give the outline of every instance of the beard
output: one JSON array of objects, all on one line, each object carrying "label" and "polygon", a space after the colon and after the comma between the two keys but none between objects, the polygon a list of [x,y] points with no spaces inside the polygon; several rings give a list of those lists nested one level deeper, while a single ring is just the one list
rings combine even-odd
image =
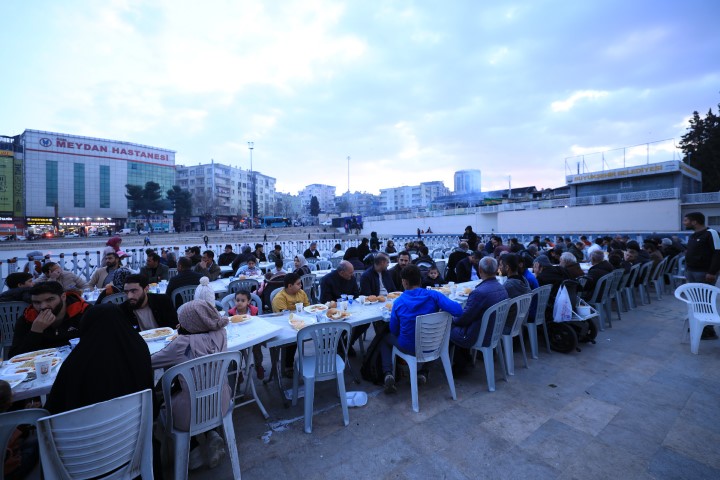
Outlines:
[{"label": "beard", "polygon": [[145,303],[146,299],[146,295],[143,291],[142,297],[141,295],[138,299],[128,299],[128,303],[131,308],[134,309],[138,309],[142,307]]},{"label": "beard", "polygon": [[42,309],[45,310],[50,310],[57,319],[58,316],[61,312],[64,306],[64,303],[61,301],[56,307],[52,308]]}]

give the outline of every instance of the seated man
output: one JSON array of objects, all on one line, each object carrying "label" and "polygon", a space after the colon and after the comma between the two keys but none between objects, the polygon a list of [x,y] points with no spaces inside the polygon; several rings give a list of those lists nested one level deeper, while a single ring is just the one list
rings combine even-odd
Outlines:
[{"label": "seated man", "polygon": [[162,280],[167,280],[169,277],[168,273],[169,271],[168,267],[160,262],[161,258],[156,252],[151,252],[147,254],[145,266],[140,268],[140,274],[144,275],[147,278],[149,283],[158,283]]},{"label": "seated man", "polygon": [[28,303],[31,303],[30,291],[33,285],[33,277],[31,274],[23,272],[16,272],[8,275],[5,281],[8,289],[0,295],[0,302],[20,301]]},{"label": "seated man", "polygon": [[262,244],[258,243],[255,245],[255,249],[252,253],[256,258],[258,262],[267,262],[267,258],[264,252],[264,247]]},{"label": "seated man", "polygon": [[360,281],[360,294],[367,296],[373,295],[377,296],[380,295],[385,296],[390,292],[394,292],[396,288],[389,270],[388,271],[389,259],[385,254],[378,254],[374,259],[373,264],[373,268],[366,269],[362,275]]},{"label": "seated man", "polygon": [[105,266],[96,268],[88,283],[88,287],[93,288],[101,288],[112,282],[114,274],[120,267],[120,259],[117,253],[111,252],[106,254],[104,258]]},{"label": "seated man", "polygon": [[220,254],[218,260],[218,266],[227,266],[231,264],[238,254],[233,253],[233,248],[231,244],[226,244],[224,248],[224,253]]},{"label": "seated man", "polygon": [[133,274],[125,278],[124,291],[128,299],[119,306],[121,310],[133,327],[140,331],[163,327],[176,328],[178,324],[177,313],[171,301],[167,295],[149,293],[148,278],[141,274]]},{"label": "seated man", "polygon": [[192,270],[192,261],[187,257],[182,257],[178,259],[177,271],[178,269],[178,274],[171,279],[170,279],[166,289],[166,294],[171,301],[173,300],[173,292],[178,288],[191,285],[195,286],[199,285],[202,275],[193,271]]},{"label": "seated man", "polygon": [[555,299],[559,288],[563,281],[570,279],[565,269],[559,266],[555,266],[551,264],[549,258],[543,255],[541,255],[534,259],[533,267],[539,286],[552,285],[551,291],[546,310],[546,317],[551,318]]},{"label": "seated man", "polygon": [[[462,308],[459,303],[451,300],[441,293],[434,290],[423,289],[421,286],[422,280],[420,269],[413,265],[409,265],[402,270],[401,280],[404,288],[404,293],[394,301],[390,319],[389,331],[383,338],[380,344],[380,351],[384,376],[384,385],[385,393],[396,393],[395,379],[392,369],[392,348],[396,347],[405,354],[415,354],[415,329],[417,316],[436,312],[443,310],[455,316],[462,314]],[[418,383],[425,383],[427,379],[427,365],[422,365],[418,373]]]},{"label": "seated man", "polygon": [[317,249],[317,244],[316,242],[312,242],[309,247],[309,248],[304,251],[303,256],[306,258],[318,258],[320,257],[320,253]]},{"label": "seated man", "polygon": [[341,294],[352,295],[356,297],[360,294],[357,283],[354,277],[354,268],[350,262],[344,260],[339,263],[337,268],[324,276],[320,282],[321,294],[320,302],[323,303],[341,298]]},{"label": "seated man", "polygon": [[80,295],[71,291],[65,292],[61,284],[57,282],[51,281],[33,285],[30,292],[32,305],[26,309],[16,322],[12,346],[9,353],[10,357],[23,353],[49,348],[54,348],[69,344],[68,340],[79,336],[80,321],[84,312],[91,305],[84,301]]},{"label": "seated man", "polygon": [[[477,342],[482,324],[482,318],[486,310],[499,302],[508,298],[507,290],[495,279],[498,266],[497,261],[490,256],[480,259],[478,263],[482,282],[473,289],[462,312],[453,319],[453,325],[450,335],[450,340],[455,347],[453,371],[454,375],[462,375],[467,372],[467,366],[470,360],[470,348]],[[487,328],[484,342],[490,342],[494,325],[494,317]]]},{"label": "seated man", "polygon": [[214,262],[214,252],[210,250],[206,250],[202,255],[201,260],[193,269],[196,273],[198,273],[202,276],[207,276],[211,282],[216,280],[220,277],[221,271],[220,267]]},{"label": "seated man", "polygon": [[613,272],[614,268],[604,257],[604,252],[597,250],[591,254],[590,260],[592,265],[587,273],[588,280],[584,286],[585,298],[590,298],[593,294],[597,281],[603,276]]},{"label": "seated man", "polygon": [[430,267],[435,265],[435,261],[429,254],[429,250],[427,246],[423,245],[418,248],[419,256],[411,263],[418,266],[423,270],[427,271]]},{"label": "seated man", "polygon": [[397,265],[392,269],[390,271],[394,286],[399,291],[403,290],[401,275],[402,270],[410,264],[411,257],[408,251],[404,250],[398,254],[397,261]]},{"label": "seated man", "polygon": [[273,262],[277,260],[279,260],[283,261],[284,259],[283,253],[280,245],[275,245],[274,250],[268,254],[268,261]]},{"label": "seated man", "polygon": [[565,252],[561,254],[560,259],[559,265],[565,269],[570,279],[575,279],[584,275],[584,273],[582,269],[578,263],[576,257],[570,252]]},{"label": "seated man", "polygon": [[455,273],[456,282],[460,283],[479,280],[481,278],[479,274],[480,271],[479,267],[479,263],[483,256],[482,252],[476,251],[471,253],[472,254],[458,262]]},{"label": "seated man", "polygon": [[465,241],[461,241],[458,247],[455,248],[448,258],[446,274],[446,281],[456,281],[455,269],[458,263],[462,260],[468,256],[468,243]]},{"label": "seated man", "polygon": [[65,290],[82,290],[87,287],[87,282],[83,278],[68,271],[63,270],[61,266],[54,262],[48,262],[43,265],[42,270],[43,274],[33,283],[40,283],[48,281],[56,281],[60,283]]}]

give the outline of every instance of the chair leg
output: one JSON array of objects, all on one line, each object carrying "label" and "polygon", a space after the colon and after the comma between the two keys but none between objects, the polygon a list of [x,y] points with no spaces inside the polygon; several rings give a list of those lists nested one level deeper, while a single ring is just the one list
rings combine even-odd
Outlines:
[{"label": "chair leg", "polygon": [[692,353],[697,355],[699,351],[699,346],[704,325],[691,318],[689,321],[690,338],[691,352]]},{"label": "chair leg", "polygon": [[534,323],[528,323],[527,326],[528,337],[530,342],[531,354],[532,359],[538,359],[538,338],[537,325]]},{"label": "chair leg", "polygon": [[499,361],[501,365],[502,369],[503,377],[506,382],[508,382],[508,375],[507,366],[505,362],[504,350],[503,347],[502,342],[498,341],[495,349],[497,353]]},{"label": "chair leg", "polygon": [[346,391],[343,372],[339,371],[337,373],[337,381],[340,398],[341,407],[342,409],[344,426],[349,426],[349,415],[348,408]]},{"label": "chair leg", "polygon": [[520,330],[519,339],[522,353],[524,365],[525,368],[529,368],[527,359],[525,343],[524,344],[524,339],[521,331]]},{"label": "chair leg", "polygon": [[505,363],[507,370],[507,374],[514,377],[514,354],[513,350],[512,337],[509,335],[505,335],[503,334],[499,343],[501,343],[504,350]]},{"label": "chair leg", "polygon": [[190,444],[190,435],[186,433],[174,435],[174,464],[173,475],[176,480],[182,480],[187,478],[188,474],[188,468]]},{"label": "chair leg", "polygon": [[228,455],[230,459],[234,478],[239,480],[241,477],[241,472],[235,434],[233,425],[232,412],[231,412],[225,416],[223,420],[223,425],[227,447]]},{"label": "chair leg", "polygon": [[456,390],[454,383],[454,378],[452,372],[452,363],[450,359],[449,353],[446,351],[441,354],[441,359],[453,400],[457,400]]},{"label": "chair leg", "polygon": [[689,322],[688,318],[685,318],[682,328],[682,335],[681,343],[688,343],[690,342],[689,331]]},{"label": "chair leg", "polygon": [[488,385],[488,391],[493,392],[495,391],[495,378],[494,365],[493,350],[483,349],[482,351]]},{"label": "chair leg", "polygon": [[413,411],[417,413],[419,412],[418,389],[417,374],[417,363],[414,357],[409,356],[405,358],[408,364],[410,376],[411,389],[412,407]]},{"label": "chair leg", "polygon": [[292,402],[292,406],[296,406],[298,401],[299,378],[298,363],[300,362],[296,362],[295,365],[293,376],[293,387]]},{"label": "chair leg", "polygon": [[609,328],[612,328],[612,308],[611,301],[608,297],[603,303],[603,306],[605,310],[607,322]]},{"label": "chair leg", "polygon": [[305,431],[307,433],[312,433],[313,401],[314,403],[314,378],[304,378],[305,391],[304,400]]},{"label": "chair leg", "polygon": [[543,323],[544,337],[546,345],[546,349],[547,353],[551,353],[551,351],[549,339],[549,335],[547,327],[547,322]]}]

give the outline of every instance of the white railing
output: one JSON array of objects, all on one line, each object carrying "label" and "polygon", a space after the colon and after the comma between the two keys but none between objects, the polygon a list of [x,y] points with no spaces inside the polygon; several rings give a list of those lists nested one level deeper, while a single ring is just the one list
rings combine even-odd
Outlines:
[{"label": "white railing", "polygon": [[716,203],[720,202],[720,192],[706,192],[708,193],[687,194],[682,196],[682,203],[691,204]]}]

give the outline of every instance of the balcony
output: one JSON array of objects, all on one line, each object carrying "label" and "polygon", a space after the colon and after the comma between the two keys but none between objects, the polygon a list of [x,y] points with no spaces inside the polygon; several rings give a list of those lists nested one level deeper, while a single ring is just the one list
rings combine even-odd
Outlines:
[{"label": "balcony", "polygon": [[682,196],[682,204],[699,204],[720,203],[720,192],[706,192],[708,193],[688,194]]}]

